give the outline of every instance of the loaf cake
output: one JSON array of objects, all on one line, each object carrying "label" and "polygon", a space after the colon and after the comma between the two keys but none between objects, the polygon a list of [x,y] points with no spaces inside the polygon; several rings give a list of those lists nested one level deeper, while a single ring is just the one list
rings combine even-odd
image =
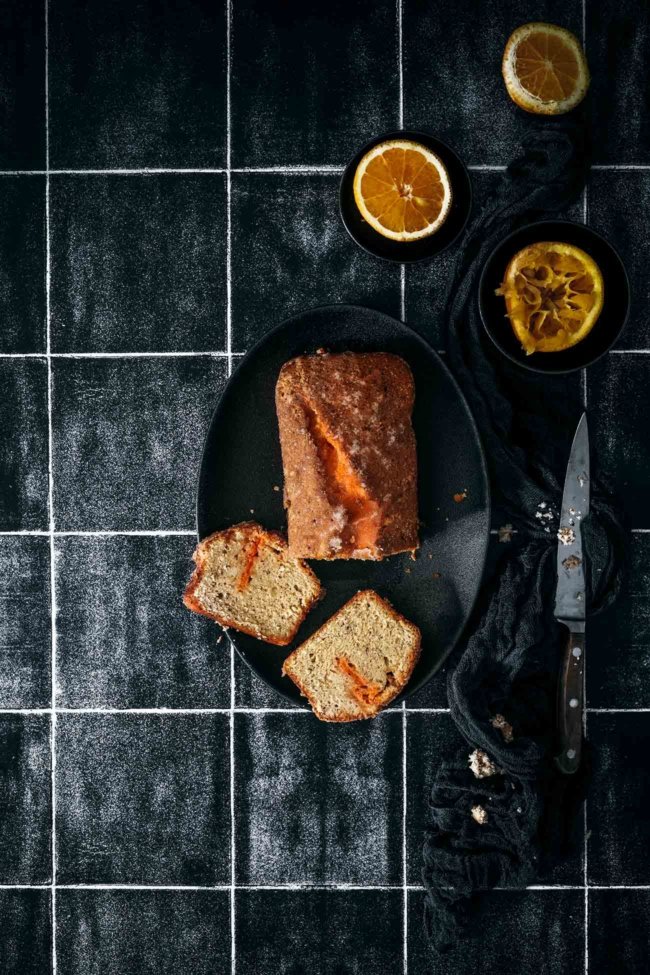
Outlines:
[{"label": "loaf cake", "polygon": [[310,637],[288,656],[283,667],[283,674],[291,678],[309,702],[316,716],[323,721],[342,722],[372,718],[399,694],[410,678],[420,653],[421,638],[419,629],[396,611],[373,590],[360,591]]},{"label": "loaf cake", "polygon": [[275,391],[284,473],[284,501],[287,512],[289,548],[295,557],[318,559],[377,559],[418,548],[416,444],[411,422],[414,399],[414,383],[410,368],[402,358],[388,353],[347,353],[306,355],[292,359],[281,368]]},{"label": "loaf cake", "polygon": [[209,617],[224,626],[233,628],[270,643],[284,645],[290,643],[308,612],[323,592],[317,578],[307,565],[289,554],[286,542],[280,534],[266,530],[256,523],[246,522],[213,534],[199,543],[193,556],[196,567],[185,591],[183,601],[188,609]]}]

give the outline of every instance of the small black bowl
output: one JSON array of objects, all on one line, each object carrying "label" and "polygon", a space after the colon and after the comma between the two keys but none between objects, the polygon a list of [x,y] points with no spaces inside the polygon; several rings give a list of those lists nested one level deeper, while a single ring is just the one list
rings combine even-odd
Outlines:
[{"label": "small black bowl", "polygon": [[[464,229],[470,214],[472,201],[471,183],[467,169],[456,153],[442,141],[424,132],[399,130],[378,136],[362,147],[348,164],[343,174],[340,186],[339,202],[342,221],[353,240],[366,251],[385,260],[401,263],[412,263],[431,259],[446,249]],[[372,228],[362,217],[354,199],[353,184],[357,166],[365,154],[379,143],[398,139],[408,140],[419,143],[429,149],[437,155],[447,170],[452,192],[452,200],[448,216],[439,230],[427,237],[408,242],[395,241],[384,237]]]},{"label": "small black bowl", "polygon": [[[480,314],[486,331],[497,348],[514,363],[534,372],[556,374],[568,373],[589,366],[605,354],[619,338],[628,318],[630,300],[629,283],[625,268],[617,252],[607,240],[587,226],[569,221],[556,220],[530,224],[515,231],[498,244],[485,263],[480,279],[478,297]],[[528,245],[543,241],[553,241],[571,244],[581,248],[595,260],[602,273],[604,285],[604,301],[602,311],[591,332],[579,343],[568,350],[544,353],[537,352],[527,356],[513,332],[507,317],[504,297],[494,294],[502,282],[508,263],[517,252]]]}]

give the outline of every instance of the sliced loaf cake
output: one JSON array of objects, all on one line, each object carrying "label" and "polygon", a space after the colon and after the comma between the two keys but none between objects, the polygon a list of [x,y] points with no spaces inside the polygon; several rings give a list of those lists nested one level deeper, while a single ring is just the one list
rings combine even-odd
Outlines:
[{"label": "sliced loaf cake", "polygon": [[211,618],[224,626],[231,627],[273,644],[284,645],[290,643],[311,607],[323,592],[318,579],[304,562],[289,555],[287,544],[281,535],[266,530],[256,523],[246,522],[213,534],[199,543],[193,555],[196,567],[184,594],[183,601],[188,609]]},{"label": "sliced loaf cake", "polygon": [[371,589],[358,593],[285,660],[282,672],[292,679],[309,702],[318,718],[325,721],[345,722],[373,717],[399,694],[410,678],[420,653],[421,634],[418,629]]}]

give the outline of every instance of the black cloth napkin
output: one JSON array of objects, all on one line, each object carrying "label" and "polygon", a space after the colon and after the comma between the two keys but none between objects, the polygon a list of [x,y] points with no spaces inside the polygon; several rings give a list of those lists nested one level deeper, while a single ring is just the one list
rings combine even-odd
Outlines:
[{"label": "black cloth napkin", "polygon": [[[564,778],[554,767],[557,685],[563,628],[553,620],[556,537],[564,475],[580,410],[581,373],[558,377],[530,373],[511,364],[495,350],[480,321],[477,296],[480,272],[493,247],[517,226],[559,214],[580,198],[589,164],[581,114],[559,119],[528,119],[520,153],[508,168],[497,191],[470,225],[459,253],[445,312],[447,360],[472,409],[488,459],[494,507],[517,532],[508,544],[502,564],[477,607],[447,682],[451,716],[469,746],[434,769],[424,847],[425,929],[431,944],[440,951],[467,932],[477,892],[493,887],[522,886],[536,881],[570,849],[576,818],[584,797],[589,761],[588,749],[579,774]],[[610,607],[620,588],[624,553],[622,520],[606,488],[597,476],[597,459],[592,453],[592,497],[590,517],[583,524],[583,539],[588,560],[587,601],[590,615]],[[478,747],[500,771],[478,779],[469,768],[469,753]],[[488,819],[481,824],[471,815],[473,807],[484,809]]]}]

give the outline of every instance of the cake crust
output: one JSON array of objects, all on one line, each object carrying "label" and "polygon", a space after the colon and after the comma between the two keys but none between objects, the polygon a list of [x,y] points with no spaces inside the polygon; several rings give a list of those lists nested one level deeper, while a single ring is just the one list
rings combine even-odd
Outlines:
[{"label": "cake crust", "polygon": [[415,438],[411,422],[415,393],[412,373],[404,359],[389,353],[347,353],[298,356],[283,365],[275,390],[284,473],[284,501],[287,512],[289,548],[296,557],[316,559],[352,558],[377,560],[401,552],[414,552],[418,546],[417,491],[417,462]]}]

